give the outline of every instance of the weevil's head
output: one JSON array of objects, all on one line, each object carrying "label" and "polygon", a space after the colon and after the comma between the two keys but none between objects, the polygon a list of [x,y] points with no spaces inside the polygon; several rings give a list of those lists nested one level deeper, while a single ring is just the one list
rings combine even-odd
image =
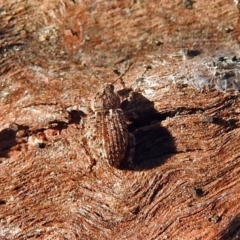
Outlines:
[{"label": "weevil's head", "polygon": [[120,97],[116,94],[114,90],[114,86],[111,84],[104,83],[94,97],[91,102],[91,107],[93,111],[102,111],[112,109],[116,109],[120,107]]}]

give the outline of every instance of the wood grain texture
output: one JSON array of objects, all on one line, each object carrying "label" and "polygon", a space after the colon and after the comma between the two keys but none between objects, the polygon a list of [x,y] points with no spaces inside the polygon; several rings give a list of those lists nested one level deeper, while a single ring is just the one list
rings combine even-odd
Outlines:
[{"label": "wood grain texture", "polygon": [[[112,1],[105,5],[103,1],[26,1],[0,0],[1,37],[0,42],[0,110],[0,239],[117,239],[144,240],[167,239],[214,240],[239,239],[240,233],[240,182],[239,178],[240,166],[239,146],[240,126],[240,112],[239,91],[231,86],[225,90],[216,87],[217,72],[206,67],[207,62],[224,57],[232,58],[239,53],[238,36],[238,10],[233,1],[196,1],[190,9],[183,1],[130,1]],[[122,99],[121,108],[127,116],[128,131],[134,134],[136,141],[135,153],[133,159],[136,169],[117,169],[97,161],[92,171],[88,172],[89,160],[82,148],[80,124],[81,115],[76,106],[86,106],[99,88],[99,82],[91,76],[81,64],[85,63],[105,82],[110,84],[116,77],[114,72],[122,72],[130,60],[133,64],[123,79],[127,88],[123,90],[119,81],[114,85]],[[185,48],[199,52],[196,56],[183,56],[181,50]],[[127,97],[128,88],[133,88],[134,92]],[[233,68],[238,71],[238,61]]]}]

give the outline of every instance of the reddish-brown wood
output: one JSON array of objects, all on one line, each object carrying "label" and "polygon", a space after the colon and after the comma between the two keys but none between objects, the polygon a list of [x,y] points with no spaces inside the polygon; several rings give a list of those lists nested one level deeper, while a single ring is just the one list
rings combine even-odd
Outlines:
[{"label": "reddish-brown wood", "polygon": [[[233,0],[199,1],[174,1],[170,0],[154,1],[106,1],[74,0],[48,1],[0,0],[0,82],[1,86],[0,99],[0,239],[172,239],[225,239],[239,239],[240,235],[240,182],[239,178],[240,166],[240,104],[237,86],[231,85],[225,91],[219,84],[215,70],[205,66],[220,57],[239,57],[238,30],[238,9]],[[135,89],[130,102],[122,96],[128,90],[123,90],[119,80],[115,85],[123,99],[122,108],[129,118],[129,131],[135,135],[136,141],[134,162],[137,167],[133,171],[127,167],[120,170],[109,166],[99,159],[91,172],[87,171],[89,162],[81,146],[81,134],[79,130],[80,113],[73,110],[69,114],[67,110],[79,105],[86,106],[99,88],[100,82],[87,72],[84,63],[104,82],[112,82],[117,76],[114,72],[125,70],[130,61],[132,65],[123,78],[126,87]],[[234,75],[234,80],[238,85],[238,76]],[[238,61],[234,67],[238,72]]]}]

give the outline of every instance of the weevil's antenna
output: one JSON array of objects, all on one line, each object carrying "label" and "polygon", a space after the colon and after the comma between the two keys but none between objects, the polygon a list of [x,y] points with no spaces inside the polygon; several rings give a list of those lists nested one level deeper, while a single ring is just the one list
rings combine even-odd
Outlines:
[{"label": "weevil's antenna", "polygon": [[[121,73],[120,76],[115,79],[111,84],[115,84],[117,81],[118,80],[120,79],[120,81],[124,88],[127,88],[125,87],[125,83],[124,83],[122,78],[124,77],[122,76],[126,76],[125,75],[129,70],[133,64],[131,61],[128,66],[124,72],[125,73]],[[118,74],[120,72],[116,71],[114,72]]]},{"label": "weevil's antenna", "polygon": [[[128,66],[124,72],[125,73],[121,73],[120,75],[118,71],[113,71],[117,74],[119,74],[119,75],[111,84],[113,85],[114,84],[120,79],[120,81],[124,88],[126,88],[122,78],[124,77],[127,72],[128,72],[130,68],[133,64],[131,61]],[[82,64],[88,71],[91,76],[94,76],[101,84],[102,80],[87,66],[87,64],[86,63],[82,63]]]},{"label": "weevil's antenna", "polygon": [[95,77],[100,83],[102,82],[100,78],[88,67],[86,63],[82,63],[82,64],[88,71],[90,75]]}]

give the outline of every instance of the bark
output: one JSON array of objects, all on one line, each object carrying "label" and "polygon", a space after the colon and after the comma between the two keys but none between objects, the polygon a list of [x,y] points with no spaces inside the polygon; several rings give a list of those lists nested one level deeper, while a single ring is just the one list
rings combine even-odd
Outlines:
[{"label": "bark", "polygon": [[[190,239],[240,239],[240,205],[239,201],[240,187],[239,173],[240,169],[239,146],[240,127],[239,72],[239,13],[234,1],[156,1],[66,1],[26,1],[0,0],[0,74],[0,110],[0,239]],[[133,170],[126,164],[119,170],[105,164],[103,160],[98,158],[93,169],[89,171],[89,157],[83,149],[79,127],[81,123],[81,113],[77,107],[88,107],[90,100],[103,82],[112,82],[123,72],[123,77],[114,84],[122,98],[122,108],[128,117],[129,131],[134,134],[136,141]],[[99,78],[89,73],[84,64]]]}]

